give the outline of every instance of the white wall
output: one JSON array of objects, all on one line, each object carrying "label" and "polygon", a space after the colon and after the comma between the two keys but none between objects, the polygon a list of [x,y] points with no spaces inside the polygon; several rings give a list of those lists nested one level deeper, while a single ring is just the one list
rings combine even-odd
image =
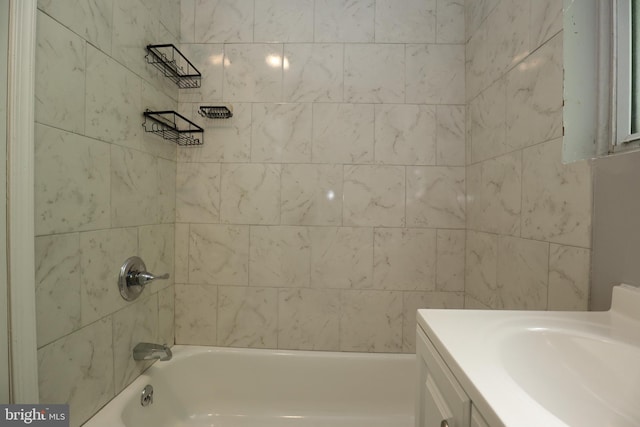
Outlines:
[{"label": "white wall", "polygon": [[635,152],[610,156],[594,160],[594,213],[592,283],[592,296],[590,308],[594,310],[606,310],[610,309],[612,286],[623,283],[640,286],[640,263],[638,263],[638,255],[640,248],[640,235],[637,231],[636,223],[640,214],[640,200],[638,187],[640,152]]}]

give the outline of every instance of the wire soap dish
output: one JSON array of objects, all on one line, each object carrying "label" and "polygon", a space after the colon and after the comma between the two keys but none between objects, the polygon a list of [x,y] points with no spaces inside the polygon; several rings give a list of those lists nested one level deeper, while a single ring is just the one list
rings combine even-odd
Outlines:
[{"label": "wire soap dish", "polygon": [[231,106],[227,107],[228,106],[200,106],[198,112],[202,117],[213,119],[227,119],[233,117],[233,110]]},{"label": "wire soap dish", "polygon": [[200,137],[196,138],[196,134],[203,134],[204,129],[180,114],[174,111],[153,111],[147,110],[143,113],[146,120],[142,124],[146,132],[154,133],[181,146],[193,146],[202,145],[203,141]]},{"label": "wire soap dish", "polygon": [[199,88],[201,85],[201,74],[193,64],[172,44],[160,44],[156,45],[147,45],[146,49],[148,53],[145,57],[148,63],[153,65],[161,71],[164,75],[175,83],[180,88]]}]

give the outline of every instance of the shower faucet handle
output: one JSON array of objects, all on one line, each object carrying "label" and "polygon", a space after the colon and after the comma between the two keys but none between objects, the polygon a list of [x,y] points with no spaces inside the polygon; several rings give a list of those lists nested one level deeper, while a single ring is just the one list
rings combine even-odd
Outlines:
[{"label": "shower faucet handle", "polygon": [[166,273],[162,275],[156,276],[146,271],[142,271],[131,275],[131,279],[136,285],[140,286],[144,286],[150,282],[154,280],[159,280],[157,279],[164,280],[169,279],[169,275],[170,274]]},{"label": "shower faucet handle", "polygon": [[148,272],[144,263],[140,257],[134,256],[127,259],[121,267],[118,283],[121,296],[128,301],[133,301],[141,294],[147,284],[154,280],[160,279],[165,280],[170,277],[168,273],[156,276]]}]

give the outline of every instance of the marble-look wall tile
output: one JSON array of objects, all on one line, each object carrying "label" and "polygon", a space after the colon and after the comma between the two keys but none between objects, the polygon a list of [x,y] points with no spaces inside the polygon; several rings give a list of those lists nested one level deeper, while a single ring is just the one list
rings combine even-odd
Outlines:
[{"label": "marble-look wall tile", "polygon": [[339,165],[321,165],[297,164],[295,165],[283,165],[281,184],[281,218],[282,224],[295,225],[342,225],[343,173],[343,167]]},{"label": "marble-look wall tile", "polygon": [[465,288],[465,307],[468,308],[466,304],[468,298],[483,304],[483,306],[493,308],[499,308],[497,292],[498,235],[477,232],[469,230],[466,233]]},{"label": "marble-look wall tile", "polygon": [[471,163],[482,161],[511,151],[509,143],[519,141],[508,140],[506,136],[507,99],[506,90],[506,83],[504,79],[499,79],[469,103],[469,120],[468,124],[470,136],[469,141],[471,148]]},{"label": "marble-look wall tile", "polygon": [[363,289],[372,287],[373,267],[372,261],[373,257],[373,230],[369,228],[331,227],[314,227],[310,229],[311,249],[311,287],[318,288]]},{"label": "marble-look wall tile", "polygon": [[173,342],[173,279],[155,282],[137,303],[128,303],[121,298],[116,285],[119,268],[128,256],[142,256],[149,270],[157,274],[168,272],[173,276],[176,166],[176,145],[141,130],[144,109],[177,110],[178,88],[145,61],[144,46],[151,43],[178,43],[180,2],[176,0],[115,0],[61,1],[39,0],[37,94],[40,109],[36,118],[36,227],[37,285],[40,397],[43,402],[70,403],[71,426],[80,426],[147,366],[131,361],[131,349],[138,340]]},{"label": "marble-look wall tile", "polygon": [[282,100],[283,52],[283,44],[259,44],[225,44],[223,96],[225,101],[268,102],[277,102]]},{"label": "marble-look wall tile", "polygon": [[469,295],[465,294],[464,303],[464,308],[467,309],[489,310],[493,309],[489,306],[482,303],[476,299]]},{"label": "marble-look wall tile", "polygon": [[159,222],[160,206],[158,195],[160,188],[158,180],[158,159],[150,155],[138,151],[111,145],[111,211],[112,225],[117,227],[150,224]]},{"label": "marble-look wall tile", "polygon": [[377,289],[394,290],[418,290],[422,291],[435,290],[436,274],[436,230],[430,229],[409,229],[377,228],[374,233],[373,287]]},{"label": "marble-look wall tile", "polygon": [[402,348],[402,327],[403,309],[402,292],[392,291],[381,291],[343,290],[341,297],[340,320],[340,351],[394,352],[400,352]]},{"label": "marble-look wall tile", "polygon": [[185,224],[175,223],[175,246],[174,283],[187,283],[189,280],[188,276],[189,272],[189,247],[190,237],[189,224]]},{"label": "marble-look wall tile", "polygon": [[281,165],[257,164],[223,164],[221,168],[221,197],[220,218],[222,223],[249,224],[278,224],[280,220],[280,193]]},{"label": "marble-look wall tile", "polygon": [[[160,15],[165,16],[166,12],[160,10],[165,9],[175,9],[170,5],[174,0],[169,1],[165,0],[159,8],[158,2],[146,0],[113,0],[113,19],[112,56],[117,62],[145,80],[152,82],[155,86],[171,95],[173,99],[178,99],[178,89],[176,85],[164,76],[162,72],[146,61],[144,47],[150,44],[169,43],[178,44],[178,34],[172,34],[165,24],[160,22]],[[179,19],[179,14],[176,9],[173,16],[175,20]],[[169,25],[177,29],[177,21],[175,25]]]},{"label": "marble-look wall tile", "polygon": [[180,45],[180,49],[184,55],[202,75],[199,88],[185,88],[179,90],[179,100],[181,103],[186,102],[201,102],[206,104],[223,99],[223,84],[224,44],[194,44],[192,43]]},{"label": "marble-look wall tile", "polygon": [[467,101],[471,100],[477,96],[480,92],[488,86],[490,82],[489,67],[488,46],[486,42],[487,34],[487,26],[485,22],[481,27],[469,40],[465,46],[465,67],[466,97]]},{"label": "marble-look wall tile", "polygon": [[204,129],[204,141],[202,145],[191,147],[178,147],[178,161],[189,162],[248,162],[250,158],[252,125],[252,109],[251,104],[243,103],[232,103],[234,115],[232,118],[223,120],[212,120],[201,117],[198,113],[199,105],[193,103],[190,116],[193,121]]},{"label": "marble-look wall tile", "polygon": [[465,0],[437,0],[436,39],[436,43],[463,43],[466,41],[465,36]]},{"label": "marble-look wall tile", "polygon": [[179,40],[180,32],[180,26],[181,0],[162,0],[161,6],[159,6],[157,0],[143,0],[149,9],[157,13],[160,24],[177,40]]},{"label": "marble-look wall tile", "polygon": [[424,166],[407,168],[406,214],[407,218],[407,227],[456,228],[465,228],[465,169],[461,167],[435,167]]},{"label": "marble-look wall tile", "polygon": [[127,258],[138,254],[138,234],[136,228],[126,228],[122,229],[110,229],[80,233],[80,275],[82,283],[81,292],[81,313],[82,325],[87,325],[126,306],[127,302],[122,298],[116,285],[120,268]]},{"label": "marble-look wall tile", "polygon": [[589,297],[590,251],[589,249],[580,248],[551,244],[549,258],[549,276],[548,305],[548,310],[573,310],[584,311],[588,310]]},{"label": "marble-look wall tile", "polygon": [[172,285],[158,292],[158,342],[165,344],[172,345],[175,341],[175,286]]},{"label": "marble-look wall tile", "polygon": [[236,347],[263,348],[276,348],[278,335],[277,327],[278,307],[278,290],[273,288],[225,287],[219,287],[217,335],[217,345]]},{"label": "marble-look wall tile", "polygon": [[563,26],[563,3],[553,0],[539,0],[531,2],[531,21],[530,50],[533,51],[542,44],[562,30]]},{"label": "marble-look wall tile", "polygon": [[466,126],[465,122],[466,118],[465,110],[465,106],[454,106],[440,105],[436,107],[436,139],[437,143],[436,152],[436,164],[442,166],[465,166],[465,130]]},{"label": "marble-look wall tile", "polygon": [[253,42],[254,20],[254,0],[195,0],[195,41],[201,43]]},{"label": "marble-look wall tile", "polygon": [[157,294],[147,294],[125,308],[113,314],[113,343],[115,390],[118,394],[141,373],[151,365],[154,361],[135,361],[132,356],[133,347],[141,342],[157,343],[158,339],[158,301]]},{"label": "marble-look wall tile", "polygon": [[421,104],[457,104],[461,105],[465,103],[465,45],[409,44],[406,48],[406,102]]},{"label": "marble-look wall tile", "polygon": [[278,348],[305,350],[339,351],[340,298],[340,290],[299,289],[280,289],[278,293]]},{"label": "marble-look wall tile", "polygon": [[176,344],[189,345],[189,344],[200,345],[217,345],[217,315],[218,287],[205,285],[175,285],[175,336]]},{"label": "marble-look wall tile", "polygon": [[468,168],[472,163],[472,145],[471,147],[472,134],[470,131],[470,108],[468,104],[465,108],[465,164]]},{"label": "marble-look wall tile", "polygon": [[561,244],[578,246],[590,248],[592,195],[591,190],[591,177],[589,163],[585,161],[568,164],[562,164],[562,137],[550,142],[534,146],[524,150],[523,155],[522,204],[522,236]]},{"label": "marble-look wall tile", "polygon": [[499,308],[510,309],[526,309],[543,310],[547,309],[548,276],[549,266],[549,243],[504,236],[499,236],[498,241],[498,256],[497,279],[498,297],[500,301]]},{"label": "marble-look wall tile", "polygon": [[323,44],[315,43],[313,44],[284,44],[284,69],[283,96],[285,101],[292,102],[339,102],[343,100],[343,78],[344,44]]},{"label": "marble-look wall tile", "polygon": [[36,122],[78,133],[84,132],[85,96],[84,90],[85,76],[86,42],[42,12],[38,12],[37,17],[35,100],[35,118]]},{"label": "marble-look wall tile", "polygon": [[517,149],[562,136],[563,74],[562,35],[558,35],[543,46],[510,71],[507,77],[507,140],[518,143]]},{"label": "marble-look wall tile", "polygon": [[378,43],[434,43],[436,40],[436,0],[411,0],[403,1],[400,6],[396,0],[377,0],[375,6],[375,41]]},{"label": "marble-look wall tile", "polygon": [[195,22],[196,8],[195,6],[196,0],[180,0],[180,39],[181,43],[195,43]]},{"label": "marble-look wall tile", "polygon": [[309,232],[306,227],[281,227],[277,226],[267,227],[256,226],[251,228],[251,242],[249,264],[249,284],[255,286],[277,286],[300,287],[310,286],[310,263],[311,253]]},{"label": "marble-look wall tile", "polygon": [[326,42],[365,43],[374,41],[375,0],[315,0],[314,42]]},{"label": "marble-look wall tile", "polygon": [[424,105],[375,105],[375,162],[383,164],[414,165],[434,165],[436,161],[436,107]]},{"label": "marble-look wall tile", "polygon": [[63,404],[69,404],[70,414],[70,426],[77,427],[83,423],[104,405],[115,396],[112,333],[112,322],[111,317],[107,317],[60,339],[38,350],[38,368],[39,398],[41,402]]},{"label": "marble-look wall tile", "polygon": [[175,283],[174,274],[175,245],[174,240],[174,224],[157,224],[155,225],[143,226],[138,228],[139,256],[144,260],[147,270],[157,275],[168,273],[170,277],[166,280],[158,280],[153,282],[147,286],[148,290],[154,293]]},{"label": "marble-look wall tile", "polygon": [[124,145],[128,145],[137,140],[143,130],[140,125],[142,117],[141,95],[142,85],[140,78],[122,65],[95,48],[88,44],[87,49],[86,95],[85,131],[87,136]]},{"label": "marble-look wall tile", "polygon": [[[147,63],[143,49],[146,45],[156,43],[155,34],[160,34],[160,27],[159,23],[154,20],[155,16],[147,7],[144,0],[113,0],[113,22],[112,47],[110,56],[124,67],[141,76],[151,79],[157,76],[157,69]],[[168,38],[164,38],[162,42],[171,42]],[[169,33],[164,28],[164,32]]]},{"label": "marble-look wall tile", "polygon": [[577,282],[588,282],[588,248],[590,244],[591,204],[589,166],[588,162],[566,165],[561,164],[562,102],[562,21],[562,2],[515,0],[475,0],[466,2],[467,106],[467,224],[468,232],[467,243],[465,308],[576,309],[587,302]]},{"label": "marble-look wall tile", "polygon": [[39,348],[78,329],[81,324],[81,307],[80,250],[79,237],[78,233],[37,237],[35,241],[35,254],[36,312],[37,340]]},{"label": "marble-look wall tile", "polygon": [[343,224],[350,226],[378,226],[401,227],[405,225],[405,168],[400,166],[363,166],[353,165],[344,167],[344,179]]},{"label": "marble-look wall tile", "polygon": [[468,0],[464,2],[465,8],[465,28],[466,40],[469,40],[477,31],[480,27],[481,23],[485,20],[499,2],[501,0]]},{"label": "marble-look wall tile", "polygon": [[522,152],[515,152],[468,167],[466,176],[467,188],[467,228],[479,231],[513,235],[519,235],[521,226],[522,162]]},{"label": "marble-look wall tile", "polygon": [[374,105],[348,104],[313,104],[312,162],[317,163],[354,163],[359,164],[372,162],[374,153],[373,149],[374,143]]},{"label": "marble-look wall tile", "polygon": [[175,208],[176,204],[176,162],[157,157],[156,175],[157,189],[155,190],[156,198],[156,206],[158,218],[157,222],[166,224],[176,222],[176,212]]},{"label": "marble-look wall tile", "polygon": [[[75,33],[108,54],[111,52],[112,35],[113,25],[113,0],[66,1],[48,0],[38,0],[38,8],[61,23]],[[38,31],[40,31],[40,23],[38,23]]]},{"label": "marble-look wall tile", "polygon": [[109,207],[110,181],[109,174],[110,168],[109,145],[102,142],[42,125],[35,125],[35,234],[39,235],[96,229],[109,227],[111,219]]},{"label": "marble-look wall tile", "polygon": [[529,48],[530,2],[521,0],[500,0],[487,19],[487,43],[489,63],[489,74],[495,79],[526,57],[530,52]]},{"label": "marble-look wall tile", "polygon": [[[190,0],[182,2],[182,20],[196,27],[184,35],[185,51],[202,48],[202,74],[218,75],[215,50],[224,42],[222,93],[211,90],[211,99],[234,106],[233,119],[214,121],[198,117],[198,105],[211,100],[181,95],[179,108],[205,128],[204,146],[178,149],[178,163],[220,164],[220,218],[195,213],[189,218],[181,216],[179,187],[176,234],[176,276],[186,289],[176,291],[176,328],[179,314],[178,294],[199,283],[216,289],[216,345],[360,351],[403,351],[404,289],[434,291],[438,279],[443,289],[457,289],[463,281],[464,231],[447,229],[438,247],[438,226],[453,227],[449,218],[412,229],[393,246],[379,245],[379,249],[390,253],[392,279],[374,283],[374,227],[406,227],[407,166],[430,166],[439,172],[431,198],[445,198],[458,208],[455,228],[464,228],[465,102],[463,4],[460,0],[407,0],[401,5],[388,0],[268,0],[256,2],[249,12],[245,2]],[[217,222],[251,231],[240,239],[247,262],[224,261],[229,273],[238,268],[245,281],[211,279],[217,274],[207,269],[221,259],[236,242],[213,243],[211,233]],[[432,297],[454,307],[451,294]],[[208,203],[207,196],[193,195],[194,206]],[[437,253],[441,253],[441,276],[437,276]],[[230,14],[229,24],[215,22]],[[202,340],[211,344],[212,335],[203,335]],[[195,333],[189,340],[196,344],[199,338]],[[197,329],[195,314],[189,322]],[[403,255],[416,262],[403,262]],[[450,184],[456,191],[445,191]]]},{"label": "marble-look wall tile", "polygon": [[400,44],[345,44],[344,80],[344,94],[346,102],[365,103],[402,103],[405,99],[405,81],[404,77],[405,59],[405,53],[404,46]]},{"label": "marble-look wall tile", "polygon": [[415,343],[417,322],[416,321],[417,309],[462,309],[464,304],[464,294],[461,292],[403,292],[403,340],[402,351],[405,353],[415,353]]},{"label": "marble-look wall tile", "polygon": [[219,222],[220,214],[220,164],[216,163],[183,163],[181,162],[177,164],[176,187],[176,221],[182,222],[201,223],[215,223]]},{"label": "marble-look wall tile", "polygon": [[311,161],[312,117],[312,104],[253,104],[252,123],[251,158],[252,162],[302,163]]},{"label": "marble-look wall tile", "polygon": [[443,230],[437,230],[437,239],[436,290],[441,291],[464,291],[465,283],[465,244],[466,234],[465,230]]},{"label": "marble-look wall tile", "polygon": [[314,0],[262,0],[255,3],[255,15],[254,38],[254,42],[312,42],[314,34]]},{"label": "marble-look wall tile", "polygon": [[189,283],[199,283],[233,285],[244,285],[248,284],[249,258],[249,229],[245,226],[232,226],[209,224],[191,224],[190,228],[189,247]]}]

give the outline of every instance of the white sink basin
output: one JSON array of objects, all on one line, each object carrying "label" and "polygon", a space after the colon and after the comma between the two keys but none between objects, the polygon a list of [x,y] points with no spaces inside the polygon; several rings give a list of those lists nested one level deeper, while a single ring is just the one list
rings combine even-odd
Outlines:
[{"label": "white sink basin", "polygon": [[585,333],[578,329],[560,329],[555,326],[550,328],[527,328],[505,338],[501,345],[501,358],[505,370],[524,391],[548,411],[570,426],[608,425],[638,427],[640,418],[640,348],[625,342],[605,338],[601,335]]},{"label": "white sink basin", "polygon": [[614,289],[612,308],[609,312],[562,312],[475,310],[419,310],[418,321],[456,377],[483,414],[492,413],[491,425],[526,427],[640,427],[640,289],[617,285]]}]

